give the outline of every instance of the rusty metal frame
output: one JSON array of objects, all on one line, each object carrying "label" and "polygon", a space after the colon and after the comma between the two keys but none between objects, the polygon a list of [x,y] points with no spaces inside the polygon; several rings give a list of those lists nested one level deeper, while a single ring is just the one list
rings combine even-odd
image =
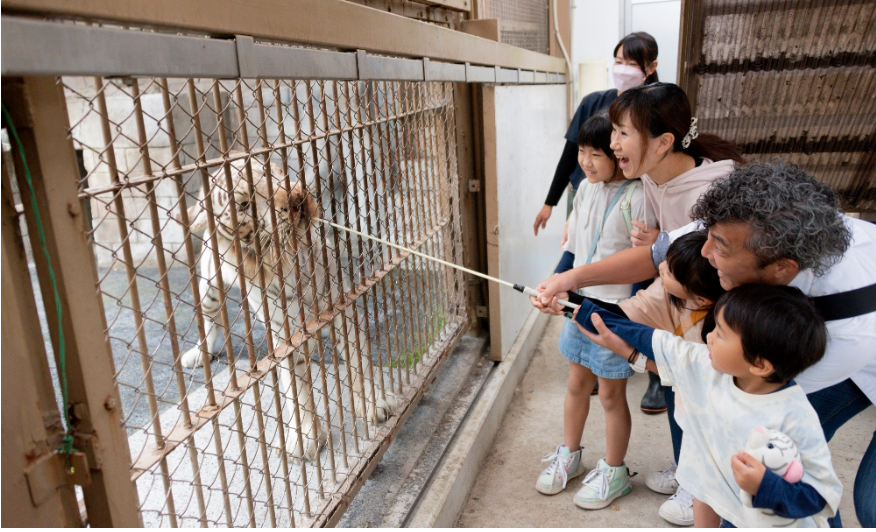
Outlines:
[{"label": "rusty metal frame", "polygon": [[4,527],[58,527],[81,524],[80,513],[73,487],[64,471],[64,457],[56,452],[64,431],[60,413],[57,407],[35,301],[31,290],[25,248],[19,224],[20,217],[8,177],[9,170],[4,156],[2,171],[2,283],[3,297],[2,346],[4,374],[3,381],[2,423],[4,458],[2,489],[4,511],[2,523]]},{"label": "rusty metal frame", "polygon": [[[9,107],[23,143],[46,233],[47,245],[54,266],[64,316],[63,327],[66,349],[69,390],[76,447],[85,451],[91,471],[91,484],[83,487],[89,522],[92,526],[139,526],[141,522],[137,510],[137,497],[128,472],[128,440],[121,426],[120,400],[113,380],[114,370],[110,346],[103,332],[106,326],[101,298],[94,288],[98,283],[93,255],[85,238],[83,217],[76,184],[78,179],[76,158],[71,140],[60,125],[67,123],[67,108],[62,88],[51,77],[3,78],[3,97]],[[59,353],[54,299],[47,296],[43,299],[55,354]],[[34,257],[43,295],[51,294],[45,261],[39,252]],[[23,195],[24,213],[30,227],[35,227],[29,195]],[[21,161],[16,157],[16,173],[20,190],[27,190]],[[33,249],[41,248],[35,231],[29,233]]]},{"label": "rusty metal frame", "polygon": [[[234,106],[240,111],[239,130],[234,139],[248,155],[231,154],[224,128],[219,128],[221,156],[208,160],[205,126],[201,124],[202,105],[211,92],[199,93],[192,79],[185,81],[181,93],[188,97],[188,112],[194,129],[190,133],[197,143],[197,161],[185,168],[176,155],[170,165],[164,165],[162,172],[153,167],[149,150],[149,132],[144,121],[139,79],[106,80],[98,76],[91,81],[93,92],[88,106],[99,119],[101,139],[95,139],[93,148],[109,172],[109,185],[80,189],[77,192],[75,182],[86,183],[77,176],[70,175],[70,168],[67,172],[74,194],[73,203],[76,207],[68,207],[69,216],[78,217],[79,222],[71,226],[78,231],[84,230],[79,201],[101,201],[117,219],[101,222],[116,226],[121,241],[112,253],[117,253],[117,264],[124,267],[127,278],[126,305],[133,313],[135,333],[129,338],[129,352],[135,360],[139,357],[141,393],[148,408],[150,419],[157,421],[149,425],[148,446],[134,456],[133,466],[126,463],[121,469],[131,472],[127,479],[130,491],[131,480],[137,481],[145,471],[151,471],[151,481],[164,484],[159,488],[166,504],[160,513],[170,520],[172,526],[179,525],[174,507],[174,469],[179,465],[170,465],[167,459],[177,449],[188,451],[194,478],[191,480],[187,515],[191,517],[192,505],[196,502],[201,524],[208,524],[206,506],[208,505],[206,488],[222,494],[225,502],[225,525],[234,525],[228,496],[229,481],[220,460],[219,477],[207,481],[199,478],[200,463],[208,453],[213,454],[199,443],[196,451],[193,437],[200,429],[209,432],[207,425],[212,425],[215,455],[222,456],[227,445],[227,430],[219,431],[219,413],[234,410],[241,450],[240,460],[245,471],[248,467],[248,459],[243,451],[243,428],[240,413],[244,398],[254,396],[260,405],[260,387],[263,382],[266,395],[273,393],[281,448],[286,448],[283,442],[283,413],[277,375],[286,370],[281,368],[286,360],[300,356],[307,341],[316,341],[321,361],[324,359],[320,330],[329,328],[333,345],[339,346],[335,336],[334,320],[352,308],[357,315],[360,311],[354,300],[364,301],[362,323],[369,323],[368,310],[373,305],[376,313],[378,304],[385,308],[388,299],[394,304],[396,295],[388,298],[387,281],[391,272],[411,295],[409,302],[418,308],[428,309],[426,294],[434,294],[446,299],[443,305],[459,305],[460,294],[451,291],[466,292],[461,275],[458,272],[440,273],[437,271],[425,277],[411,275],[409,270],[429,271],[422,259],[410,257],[408,253],[389,253],[383,260],[383,251],[378,251],[377,264],[384,260],[383,266],[365,276],[363,269],[361,283],[319,308],[318,300],[314,300],[313,318],[306,322],[302,319],[302,329],[292,335],[286,319],[286,340],[272,342],[270,332],[266,333],[270,356],[257,359],[252,351],[252,339],[248,336],[247,347],[250,355],[250,370],[243,373],[233,370],[235,355],[228,335],[230,320],[224,304],[220,305],[230,377],[228,386],[215,387],[208,363],[204,369],[204,382],[208,400],[203,408],[193,407],[186,401],[186,387],[179,366],[181,346],[175,339],[180,333],[174,329],[174,295],[168,285],[168,267],[163,261],[164,247],[155,191],[163,179],[167,183],[176,183],[181,222],[185,228],[192,222],[186,219],[186,192],[181,188],[181,178],[187,171],[189,175],[200,176],[202,189],[210,189],[214,185],[208,177],[211,169],[218,169],[221,176],[224,168],[227,188],[230,164],[245,162],[247,167],[264,157],[265,165],[270,155],[296,150],[300,155],[312,149],[314,163],[325,157],[333,161],[332,150],[339,149],[338,160],[343,164],[357,165],[357,173],[372,167],[367,186],[385,191],[389,177],[397,183],[388,185],[402,195],[401,211],[388,210],[392,219],[393,239],[415,249],[423,248],[427,253],[440,256],[448,253],[449,238],[458,239],[462,226],[457,212],[449,209],[450,205],[459,205],[459,191],[454,187],[448,190],[448,183],[456,183],[456,155],[453,141],[445,136],[455,134],[454,103],[449,84],[396,82],[360,82],[354,86],[355,94],[351,94],[351,84],[301,82],[308,92],[306,116],[295,116],[296,131],[286,137],[281,128],[280,135],[269,142],[265,131],[268,110],[262,100],[263,89],[273,91],[277,107],[277,122],[283,124],[282,113],[285,111],[279,100],[280,81],[254,80],[257,91],[253,93],[258,104],[257,142],[247,140],[246,125],[251,120],[244,111],[241,89],[247,83],[243,79],[230,82],[234,88]],[[343,422],[340,441],[333,443],[330,437],[327,460],[332,462],[321,468],[317,455],[315,487],[323,493],[323,471],[327,480],[341,482],[332,488],[333,496],[308,502],[302,512],[296,504],[294,512],[303,516],[298,522],[313,525],[336,523],[344,509],[367,475],[376,465],[403,421],[422,395],[438,368],[467,328],[467,318],[458,323],[454,311],[443,310],[449,320],[439,330],[428,315],[410,316],[394,326],[392,333],[386,324],[386,335],[394,334],[392,351],[397,362],[403,354],[406,357],[425,344],[429,349],[421,355],[430,362],[425,366],[417,357],[403,364],[389,365],[389,386],[384,388],[383,371],[381,370],[379,392],[393,391],[401,395],[404,407],[383,426],[363,424],[364,438],[373,429],[372,437],[360,447],[354,421],[351,443],[356,447],[356,461],[349,464],[353,468],[344,472],[345,478],[336,478],[333,445],[339,445],[345,449]],[[152,378],[153,349],[148,344],[144,329],[148,301],[142,301],[136,286],[139,275],[136,261],[131,250],[132,221],[151,222],[152,246],[158,251],[159,296],[164,299],[164,307],[167,315],[164,324],[170,335],[180,400],[178,407],[181,417],[175,427],[163,429],[158,421],[162,415],[156,400],[162,396]],[[136,134],[127,133],[127,140],[138,145],[142,157],[137,174],[131,174],[122,154],[116,154],[114,146],[120,132],[118,124],[111,121],[106,87],[123,87],[133,103],[133,112],[127,117],[136,122]],[[289,485],[290,462],[282,455],[283,476],[274,476],[276,471],[269,473],[264,421],[260,407],[254,409],[258,418],[258,447],[264,464],[264,485],[268,487],[268,501],[275,500],[270,490],[275,489],[286,495],[286,507],[290,521],[294,525],[297,519],[292,512],[292,490]],[[191,289],[195,304],[198,334],[204,359],[210,360],[203,343],[206,333],[198,303],[205,294],[199,295],[195,260],[190,233],[186,235],[186,261],[191,271]],[[154,93],[157,85],[164,103],[165,117],[171,117],[171,109],[178,104],[175,95],[172,103],[167,80],[158,78],[142,90]],[[63,103],[63,91],[75,99],[85,97],[72,90],[62,78],[27,78],[39,81],[42,87],[51,86]],[[54,133],[68,131],[72,137],[63,139],[72,152],[72,141],[83,143],[72,128],[66,112],[55,115]],[[326,108],[325,87],[332,87],[334,98],[347,98],[346,124],[353,124],[350,128],[342,123],[338,113],[340,100],[333,111]],[[136,210],[128,212],[122,193],[137,190],[144,194],[148,211]],[[211,225],[204,239],[205,253],[213,255],[213,262],[217,264],[222,261],[216,251],[214,214],[208,216]],[[322,363],[307,378],[308,383],[321,378],[322,404],[328,404],[327,372]],[[366,117],[361,112],[359,88],[365,86],[379,109],[369,110]],[[212,81],[213,106],[221,123],[223,99],[219,92],[219,81]],[[107,510],[88,501],[92,523],[105,523]],[[401,174],[389,175],[389,165],[398,164],[397,156],[386,150],[398,150],[413,156],[401,160]],[[172,146],[182,146],[176,137],[173,120],[164,122]],[[357,228],[364,229],[365,214],[358,213],[358,204],[354,205],[353,220],[356,220]],[[416,196],[413,190],[398,183],[418,183],[420,194],[429,194],[430,201]],[[118,412],[122,403],[118,398],[105,401],[104,408]],[[340,245],[342,241],[335,232],[333,237],[319,228],[320,241],[332,239]],[[368,365],[368,382],[372,384],[371,399],[373,402],[376,372]],[[336,387],[337,397],[330,398],[341,410],[343,399],[340,385]],[[252,510],[253,496],[247,486],[250,524],[255,524]],[[90,458],[99,450],[96,438],[89,438]],[[311,91],[320,90],[320,109],[317,114]],[[81,280],[77,288],[100,285],[100,280]],[[381,160],[374,159],[374,143],[378,138],[384,147],[379,149]],[[225,294],[221,277],[217,272],[218,293],[221,302]],[[272,504],[269,504],[271,526],[279,524]],[[210,213],[214,208],[210,204],[210,194],[203,198],[204,208]],[[349,114],[354,101],[359,114],[354,122]],[[287,429],[298,430],[298,442],[302,441],[297,419]],[[373,232],[370,207],[364,206],[368,212],[368,232]],[[367,165],[364,151],[371,149],[370,159],[375,163],[371,166]],[[343,136],[353,152],[344,154],[345,145],[339,141]],[[104,315],[100,305],[97,310],[79,316]],[[4,78],[4,88],[13,87],[14,78]],[[266,282],[260,275],[258,285],[264,294]],[[340,376],[337,357],[333,357],[335,375]],[[273,244],[276,254],[281,252],[275,233]],[[105,320],[100,320],[100,330],[110,331]],[[116,499],[108,494],[102,499],[111,505]],[[313,271],[314,252],[309,253],[310,271]],[[350,352],[343,353],[343,358],[350,368]],[[258,313],[258,308],[247,309],[244,302],[244,312]],[[313,245],[308,238],[300,244],[309,248]],[[346,469],[347,451],[340,452]],[[246,317],[247,336],[251,328],[250,318]],[[309,121],[309,126],[302,130],[302,118]],[[5,101],[15,104],[21,99],[13,97]],[[312,276],[310,290],[316,291],[315,280]],[[321,263],[328,261],[323,247]],[[268,307],[264,308],[264,321],[268,321]],[[397,386],[393,384],[393,372],[397,372]],[[242,297],[249,288],[241,284]],[[91,271],[95,275],[93,256],[91,256]],[[67,276],[78,275],[68,267]],[[335,178],[331,173],[325,177],[330,182]],[[307,479],[302,460],[302,478]],[[305,480],[305,501],[307,501],[307,480]],[[137,506],[134,506],[134,518],[138,518]],[[109,358],[111,376],[115,371]],[[350,326],[357,327],[359,316]],[[382,334],[378,325],[377,342]],[[307,284],[307,276],[302,279],[301,285]],[[87,251],[89,246],[79,234]],[[297,417],[298,405],[292,409]],[[317,191],[320,189],[317,169]],[[439,173],[445,181],[439,184]],[[352,371],[348,371],[348,378],[353,378]],[[398,267],[405,263],[408,270]],[[51,108],[51,105],[41,105],[41,108]],[[291,190],[287,178],[286,190]],[[345,243],[349,252],[349,237]],[[94,472],[99,482],[100,472]],[[337,283],[345,284],[340,276]],[[324,414],[331,425],[328,412]],[[108,339],[103,333],[96,336]],[[38,98],[30,100],[42,104]],[[216,136],[216,128],[209,135]],[[15,91],[4,91],[4,96]],[[292,106],[293,114],[299,107]],[[292,397],[299,398],[294,390]],[[277,482],[273,489],[270,482]],[[319,127],[313,121],[319,119]],[[339,92],[343,85],[345,93]],[[115,453],[117,458],[124,453]],[[45,275],[39,276],[45,282]],[[434,302],[434,295],[428,297]],[[295,289],[302,293],[300,286]]]}]

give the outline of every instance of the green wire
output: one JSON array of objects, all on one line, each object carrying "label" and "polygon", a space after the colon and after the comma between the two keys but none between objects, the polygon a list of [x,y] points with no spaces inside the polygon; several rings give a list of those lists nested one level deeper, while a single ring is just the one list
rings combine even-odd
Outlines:
[{"label": "green wire", "polygon": [[76,451],[73,446],[74,441],[69,413],[68,388],[66,372],[65,345],[62,323],[62,310],[57,283],[47,246],[44,229],[41,218],[32,181],[23,146],[6,105],[3,101],[2,106],[2,113],[10,132],[16,143],[21,160],[29,190],[35,223],[46,262],[49,276],[52,286],[57,314],[59,351],[58,355],[60,367],[59,376],[61,387],[64,417],[66,422],[66,432],[62,439],[62,447],[58,450],[67,456],[67,468],[72,472],[73,470],[70,457],[72,453]]}]

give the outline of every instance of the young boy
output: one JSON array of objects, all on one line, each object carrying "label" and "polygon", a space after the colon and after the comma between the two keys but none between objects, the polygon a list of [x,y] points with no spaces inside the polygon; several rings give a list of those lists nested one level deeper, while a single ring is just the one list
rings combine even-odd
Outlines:
[{"label": "young boy", "polygon": [[[794,526],[827,526],[827,519],[836,515],[843,489],[832,467],[830,454],[816,415],[803,390],[791,379],[823,357],[827,339],[826,327],[807,298],[798,289],[784,286],[744,285],[724,294],[715,305],[716,329],[709,334],[707,345],[691,343],[670,333],[631,322],[584,301],[575,318],[585,336],[628,360],[636,367],[659,373],[664,385],[675,385],[683,408],[686,428],[677,475],[679,484],[695,496],[694,517],[696,526],[717,526],[716,514],[729,524],[744,524],[740,488],[753,496],[753,507],[770,510],[780,517],[796,519]],[[750,431],[758,425],[783,432],[795,442],[803,459],[802,481],[790,484],[742,451]]]}]

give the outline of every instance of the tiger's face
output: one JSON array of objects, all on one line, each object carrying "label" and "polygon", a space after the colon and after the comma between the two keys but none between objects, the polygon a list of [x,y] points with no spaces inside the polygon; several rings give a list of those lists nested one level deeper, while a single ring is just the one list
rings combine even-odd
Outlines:
[{"label": "tiger's face", "polygon": [[[219,168],[212,176],[213,189],[211,193],[217,236],[229,243],[237,237],[245,253],[265,252],[270,248],[272,237],[275,231],[279,233],[281,245],[287,246],[294,228],[300,237],[307,228],[311,217],[319,216],[319,209],[311,194],[298,182],[294,182],[291,192],[287,193],[282,169],[271,163],[270,170],[273,187],[273,197],[269,198],[267,178],[262,164],[252,161],[252,188],[247,180],[245,161],[238,160],[230,163],[232,190],[227,190],[224,168]],[[192,231],[201,231],[208,227],[206,208],[202,200],[188,210]]]}]

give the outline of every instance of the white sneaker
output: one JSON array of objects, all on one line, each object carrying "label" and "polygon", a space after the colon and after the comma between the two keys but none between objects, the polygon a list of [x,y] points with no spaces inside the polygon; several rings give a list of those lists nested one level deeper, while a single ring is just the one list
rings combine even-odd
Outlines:
[{"label": "white sneaker", "polygon": [[693,511],[693,495],[682,488],[680,486],[677,491],[665,502],[660,507],[658,513],[662,518],[669,522],[679,526],[691,526],[694,524]]},{"label": "white sneaker", "polygon": [[648,488],[658,493],[670,495],[675,494],[679,486],[675,478],[676,470],[676,463],[672,461],[669,469],[657,472],[651,472],[646,475],[645,482]]},{"label": "white sneaker", "polygon": [[568,480],[575,478],[587,471],[581,462],[581,450],[580,448],[572,454],[564,445],[560,445],[555,452],[547,455],[541,460],[544,462],[551,462],[550,466],[543,471],[537,480],[536,485],[536,489],[541,493],[548,495],[558,494],[566,488]]}]

